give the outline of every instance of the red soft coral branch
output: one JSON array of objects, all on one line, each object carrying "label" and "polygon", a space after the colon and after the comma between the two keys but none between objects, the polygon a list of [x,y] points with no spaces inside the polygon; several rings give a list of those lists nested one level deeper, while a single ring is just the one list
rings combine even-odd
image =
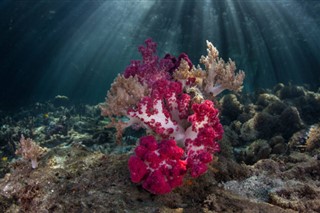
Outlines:
[{"label": "red soft coral branch", "polygon": [[183,181],[183,177],[186,172],[186,165],[185,161],[181,160],[184,153],[183,149],[177,146],[175,140],[163,140],[158,143],[153,136],[146,136],[141,138],[139,144],[135,150],[135,155],[130,157],[129,162],[129,168],[131,175],[131,180],[136,183],[142,182],[142,186],[147,190],[155,194],[164,194],[170,192],[174,188],[182,185]]},{"label": "red soft coral branch", "polygon": [[185,141],[186,147],[188,168],[190,168],[191,174],[193,177],[197,177],[201,175],[207,171],[207,164],[213,160],[213,154],[220,151],[219,145],[216,141],[221,139],[223,134],[223,129],[218,118],[218,110],[215,109],[213,103],[206,99],[203,103],[199,104],[193,104],[192,107],[194,114],[189,116],[187,120],[193,124],[186,130],[186,139]]},{"label": "red soft coral branch", "polygon": [[123,74],[125,78],[129,78],[131,76],[137,76],[141,83],[143,83],[151,87],[157,80],[164,79],[171,79],[170,72],[175,66],[173,59],[169,58],[163,58],[159,60],[159,58],[156,54],[156,50],[157,44],[150,39],[145,40],[145,46],[141,45],[138,49],[142,56],[142,61],[136,60],[132,60],[130,65],[126,69]]}]

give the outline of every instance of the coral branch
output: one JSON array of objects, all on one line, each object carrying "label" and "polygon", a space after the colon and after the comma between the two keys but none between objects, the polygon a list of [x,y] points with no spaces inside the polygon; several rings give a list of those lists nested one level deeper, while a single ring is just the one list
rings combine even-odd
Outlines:
[{"label": "coral branch", "polygon": [[111,86],[111,87],[107,94],[106,101],[101,107],[101,114],[104,116],[126,116],[128,109],[136,105],[143,97],[148,95],[150,91],[149,91],[148,87],[144,85],[139,82],[137,77],[130,76],[126,78],[122,75],[118,75]]},{"label": "coral branch", "polygon": [[189,167],[191,170],[191,176],[196,177],[203,174],[207,169],[207,164],[213,160],[213,154],[220,151],[219,145],[216,141],[221,140],[223,133],[223,129],[218,118],[218,110],[215,109],[213,103],[207,99],[203,103],[199,104],[193,104],[192,108],[194,112],[194,115],[189,116],[188,121],[193,124],[186,130],[186,138],[185,142],[186,146],[188,169]]},{"label": "coral branch", "polygon": [[199,62],[205,65],[207,75],[204,82],[205,83],[204,90],[205,92],[210,93],[216,96],[224,90],[227,89],[235,91],[241,91],[244,78],[245,78],[245,73],[241,70],[236,74],[236,67],[235,63],[231,59],[226,63],[223,59],[218,57],[219,53],[216,49],[211,42],[207,41],[207,48],[208,46],[207,52],[208,52],[207,56],[202,56]]}]

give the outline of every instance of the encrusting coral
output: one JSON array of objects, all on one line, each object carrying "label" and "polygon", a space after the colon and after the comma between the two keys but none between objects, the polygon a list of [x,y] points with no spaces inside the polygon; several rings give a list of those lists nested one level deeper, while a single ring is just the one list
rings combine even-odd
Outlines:
[{"label": "encrusting coral", "polygon": [[[202,56],[200,62],[205,65],[205,70],[194,67],[187,55],[183,53],[177,58],[168,54],[163,58],[159,58],[156,53],[157,44],[150,39],[146,39],[145,46],[138,47],[143,60],[133,60],[123,73],[118,76],[108,92],[105,104],[101,106],[103,116],[107,116],[111,119],[112,125],[118,130],[117,139],[120,140],[122,129],[130,126],[136,128],[143,127],[150,135],[141,138],[133,156],[129,159],[129,166],[132,182],[141,183],[144,188],[154,194],[164,194],[181,185],[184,176],[189,170],[191,177],[197,177],[205,173],[208,169],[208,164],[213,161],[215,152],[221,151],[218,142],[222,138],[223,129],[218,116],[218,112],[210,98],[217,95],[225,89],[241,91],[244,75],[243,70],[235,75],[235,64],[230,60],[226,63],[218,56],[218,52],[211,43],[207,41],[208,51],[208,56]],[[125,116],[130,120],[127,122],[119,121],[118,116]]]}]

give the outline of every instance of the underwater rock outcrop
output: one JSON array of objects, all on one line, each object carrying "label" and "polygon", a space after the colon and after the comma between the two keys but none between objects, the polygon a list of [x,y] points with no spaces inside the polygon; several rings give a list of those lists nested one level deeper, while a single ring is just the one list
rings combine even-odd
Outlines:
[{"label": "underwater rock outcrop", "polygon": [[[289,151],[297,150],[304,151],[310,151],[315,149],[313,147],[318,146],[318,140],[313,138],[318,132],[318,125],[320,117],[316,117],[320,112],[320,98],[319,94],[308,90],[302,87],[290,85],[285,85],[281,84],[276,86],[274,91],[259,91],[258,94],[254,94],[237,99],[234,99],[234,106],[243,106],[241,111],[238,110],[237,120],[222,119],[223,124],[231,127],[230,129],[237,137],[231,138],[236,158],[241,161],[251,164],[265,158],[265,152],[261,154],[257,141],[266,140],[269,146],[261,146],[271,148],[270,154],[285,154]],[[228,110],[221,110],[221,114],[222,118],[235,117],[233,113]],[[306,113],[306,109],[312,113]],[[254,160],[251,159],[254,154]],[[309,115],[315,115],[315,117]]]}]

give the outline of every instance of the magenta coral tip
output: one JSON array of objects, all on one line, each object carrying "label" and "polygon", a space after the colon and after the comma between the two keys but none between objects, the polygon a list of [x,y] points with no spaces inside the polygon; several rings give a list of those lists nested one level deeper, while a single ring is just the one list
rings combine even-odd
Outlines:
[{"label": "magenta coral tip", "polygon": [[144,181],[142,187],[154,194],[160,194],[158,195],[169,193],[172,189],[170,185],[163,174],[158,170],[154,172]]},{"label": "magenta coral tip", "polygon": [[147,172],[147,167],[142,160],[135,156],[131,156],[129,159],[129,160],[128,164],[131,176],[131,178],[132,182],[137,183],[139,183],[144,177]]}]

